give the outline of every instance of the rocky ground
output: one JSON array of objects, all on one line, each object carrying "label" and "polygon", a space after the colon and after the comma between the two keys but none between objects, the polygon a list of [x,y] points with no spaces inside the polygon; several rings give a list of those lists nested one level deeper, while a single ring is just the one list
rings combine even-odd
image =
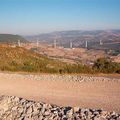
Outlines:
[{"label": "rocky ground", "polygon": [[113,81],[117,82],[120,81],[120,76],[116,77],[112,77],[108,76],[104,77],[106,76],[98,76],[88,75],[90,76],[86,75],[81,75],[77,74],[79,75],[75,74],[76,75],[72,74],[61,74],[63,75],[59,74],[61,75],[57,74],[39,74],[41,75],[37,74],[21,74],[13,73],[15,74],[9,73],[2,73],[1,71],[0,75],[2,78],[6,78],[9,79],[7,78],[11,79],[15,79],[15,80],[19,78],[19,79],[30,80],[39,80],[46,81],[44,80],[48,81],[46,80],[55,81],[64,81],[71,82],[69,81],[73,82],[77,82],[90,81]]},{"label": "rocky ground", "polygon": [[120,120],[120,114],[113,112],[108,112],[101,109],[85,109],[78,107],[68,107],[58,106],[50,104],[43,103],[41,102],[37,102],[26,100],[22,98],[20,98],[13,96],[1,96],[0,99],[0,120]]}]

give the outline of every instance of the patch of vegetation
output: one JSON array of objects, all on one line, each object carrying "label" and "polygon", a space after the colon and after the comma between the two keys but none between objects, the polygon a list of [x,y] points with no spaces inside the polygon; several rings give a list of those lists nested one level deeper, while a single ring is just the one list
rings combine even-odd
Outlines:
[{"label": "patch of vegetation", "polygon": [[95,62],[93,66],[93,69],[99,72],[106,73],[120,73],[120,63],[116,63],[111,61],[111,60],[105,58],[101,58],[96,61]]}]

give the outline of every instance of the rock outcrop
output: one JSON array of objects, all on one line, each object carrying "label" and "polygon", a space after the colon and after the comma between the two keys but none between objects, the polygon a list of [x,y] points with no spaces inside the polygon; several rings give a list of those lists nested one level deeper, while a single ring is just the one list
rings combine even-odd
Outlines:
[{"label": "rock outcrop", "polygon": [[47,104],[42,102],[38,102],[22,99],[24,98],[20,98],[13,96],[1,96],[0,99],[0,120],[120,120],[120,114],[113,112],[108,112],[101,109],[85,109],[77,107],[68,107],[58,106],[50,104]]}]

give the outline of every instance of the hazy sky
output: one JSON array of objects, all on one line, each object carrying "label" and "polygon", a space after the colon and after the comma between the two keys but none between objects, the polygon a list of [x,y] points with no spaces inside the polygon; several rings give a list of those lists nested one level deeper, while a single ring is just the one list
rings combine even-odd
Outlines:
[{"label": "hazy sky", "polygon": [[120,29],[120,0],[0,0],[0,33],[4,33],[25,34],[35,34],[54,31],[67,30],[76,30],[81,29],[79,30],[96,29]]}]

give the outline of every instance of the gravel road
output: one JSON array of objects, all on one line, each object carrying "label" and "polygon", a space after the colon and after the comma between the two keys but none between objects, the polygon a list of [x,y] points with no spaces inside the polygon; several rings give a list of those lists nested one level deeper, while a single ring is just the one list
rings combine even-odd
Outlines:
[{"label": "gravel road", "polygon": [[43,102],[55,104],[65,106],[78,106],[82,108],[97,108],[95,109],[101,108],[105,110],[111,111],[115,111],[120,112],[120,83],[119,79],[114,78],[98,77],[89,76],[73,75],[61,75],[63,76],[57,75],[44,75],[46,74],[37,75],[25,74],[27,75],[21,74],[14,73],[16,74],[8,73],[0,73],[0,95],[8,95],[21,97],[25,99],[37,101],[43,101]]}]

